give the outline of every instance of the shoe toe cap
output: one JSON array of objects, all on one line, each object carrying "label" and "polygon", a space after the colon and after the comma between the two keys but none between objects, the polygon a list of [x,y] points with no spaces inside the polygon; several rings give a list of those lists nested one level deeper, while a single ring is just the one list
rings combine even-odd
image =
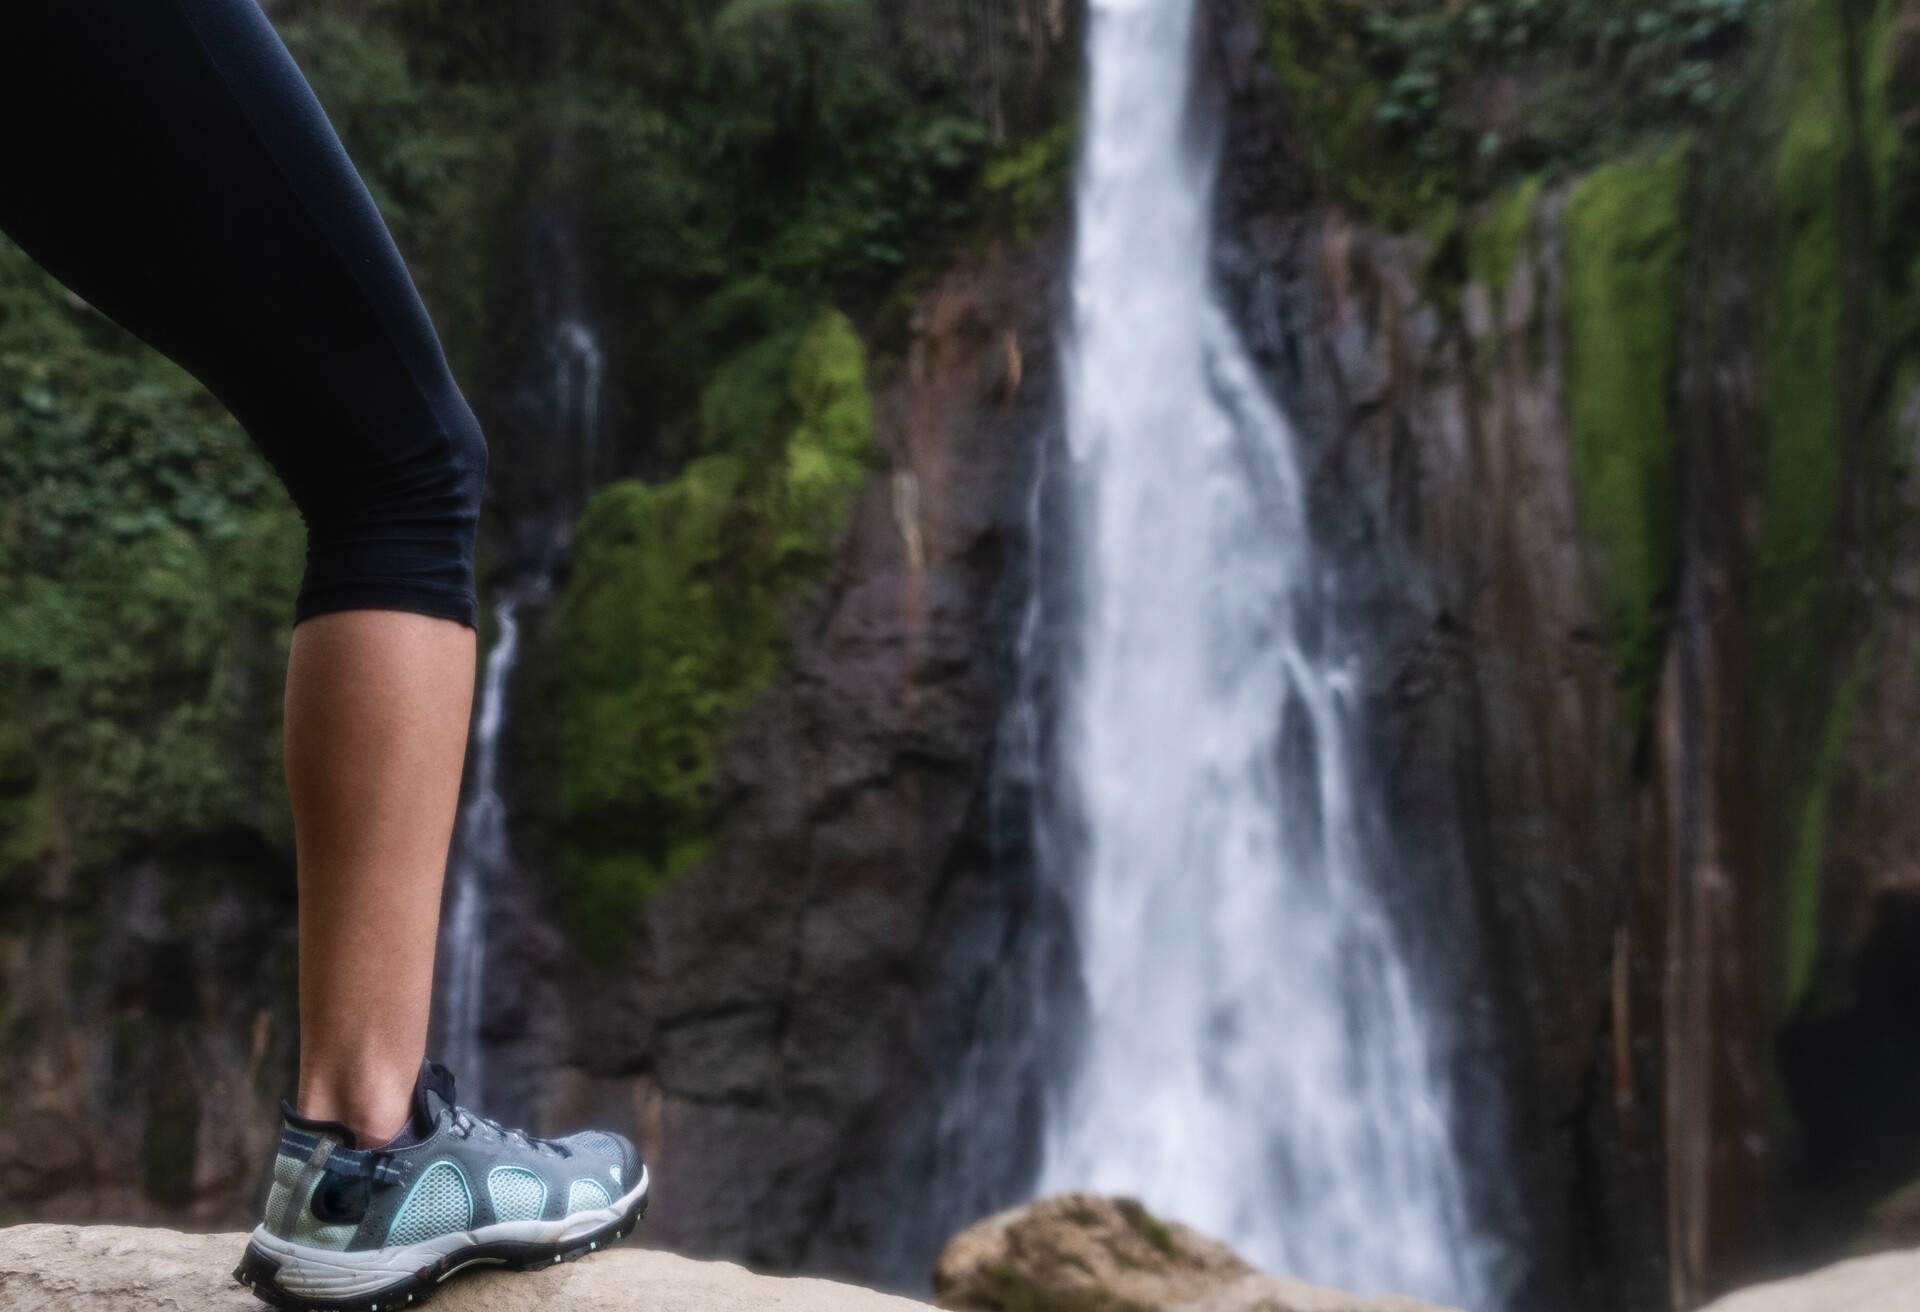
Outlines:
[{"label": "shoe toe cap", "polygon": [[644,1165],[642,1156],[633,1142],[626,1136],[605,1131],[591,1130],[573,1135],[562,1141],[575,1151],[604,1159],[621,1167],[623,1178],[630,1182],[637,1180]]}]

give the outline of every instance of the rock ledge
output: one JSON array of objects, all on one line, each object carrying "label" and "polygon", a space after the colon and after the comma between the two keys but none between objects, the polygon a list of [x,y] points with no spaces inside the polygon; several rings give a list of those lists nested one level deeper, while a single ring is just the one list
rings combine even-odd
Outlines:
[{"label": "rock ledge", "polygon": [[[266,1306],[234,1283],[230,1275],[246,1240],[241,1234],[189,1235],[165,1230],[112,1226],[21,1225],[0,1230],[0,1312],[263,1312]],[[928,1312],[923,1303],[820,1280],[764,1277],[727,1263],[695,1261],[664,1252],[634,1248],[619,1248],[575,1262],[531,1273],[474,1272],[450,1281],[429,1304],[433,1312],[525,1312],[558,1307],[573,1312],[891,1312]]]},{"label": "rock ledge", "polygon": [[1912,1312],[1920,1307],[1920,1250],[1884,1253],[1849,1260],[1814,1272],[1740,1290],[1710,1305],[1701,1312]]}]

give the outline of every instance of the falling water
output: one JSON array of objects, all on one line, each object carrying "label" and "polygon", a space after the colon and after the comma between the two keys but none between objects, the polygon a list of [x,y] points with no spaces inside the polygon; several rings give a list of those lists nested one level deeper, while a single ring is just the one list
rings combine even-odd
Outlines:
[{"label": "falling water", "polygon": [[1158,1211],[1224,1238],[1270,1269],[1363,1290],[1393,1289],[1484,1308],[1488,1254],[1468,1224],[1448,1105],[1425,1015],[1362,856],[1354,676],[1333,650],[1292,435],[1210,289],[1208,248],[1215,153],[1189,116],[1193,0],[1093,0],[1088,127],[1080,169],[1066,406],[1078,609],[1065,681],[1059,756],[1072,819],[1053,846],[1069,846],[1087,1015],[1074,1073],[1056,1093],[1040,1185],[1137,1195]]},{"label": "falling water", "polygon": [[505,805],[498,786],[498,760],[507,688],[519,652],[517,610],[523,599],[516,593],[503,596],[494,609],[497,636],[487,658],[474,731],[474,767],[471,795],[460,816],[452,875],[453,898],[446,929],[448,966],[445,984],[446,1060],[459,1077],[463,1090],[478,1092],[484,1077],[480,1033],[489,890],[510,859]]},{"label": "falling water", "polygon": [[576,451],[580,468],[580,485],[583,492],[591,489],[596,470],[603,394],[604,355],[598,337],[588,325],[573,317],[559,323],[553,337],[553,406],[560,431],[578,435]]},{"label": "falling water", "polygon": [[499,786],[499,757],[508,694],[520,649],[521,608],[544,603],[550,592],[554,572],[570,541],[570,516],[593,483],[601,424],[604,356],[593,329],[575,317],[556,323],[547,356],[550,371],[546,401],[554,434],[570,443],[578,464],[579,492],[559,494],[551,521],[544,524],[532,568],[500,592],[493,611],[496,634],[485,664],[473,732],[473,767],[456,831],[449,871],[451,898],[443,933],[443,974],[441,984],[441,1049],[460,1080],[463,1094],[475,1096],[484,1088],[485,1056],[481,1033],[487,951],[487,924],[492,893],[511,862],[506,807]]}]

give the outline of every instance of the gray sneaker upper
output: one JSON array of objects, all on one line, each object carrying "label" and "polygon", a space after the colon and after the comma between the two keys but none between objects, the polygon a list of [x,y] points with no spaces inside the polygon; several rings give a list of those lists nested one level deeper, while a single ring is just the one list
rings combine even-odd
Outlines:
[{"label": "gray sneaker upper", "polygon": [[392,1149],[358,1150],[344,1128],[289,1118],[283,1127],[263,1224],[275,1236],[305,1245],[346,1252],[408,1245],[505,1221],[550,1221],[610,1207],[642,1180],[644,1168],[635,1146],[621,1136],[590,1130],[559,1139],[537,1138],[481,1117],[453,1103],[451,1076],[436,1088],[425,1078],[416,1095],[412,1142]]}]

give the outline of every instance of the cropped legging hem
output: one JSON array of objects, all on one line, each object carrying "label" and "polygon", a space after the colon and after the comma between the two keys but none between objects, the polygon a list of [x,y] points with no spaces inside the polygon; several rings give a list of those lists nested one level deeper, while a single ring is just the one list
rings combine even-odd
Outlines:
[{"label": "cropped legging hem", "polygon": [[293,622],[332,610],[399,609],[475,624],[474,544],[486,476],[486,438],[454,380],[426,307],[372,197],[306,80],[255,0],[30,0],[8,8],[0,50],[0,121],[8,149],[0,192],[0,229],[84,300],[195,374],[234,414],[284,483],[308,529],[307,566]]},{"label": "cropped legging hem", "polygon": [[455,621],[471,628],[477,627],[477,598],[472,590],[438,588],[405,579],[360,579],[349,583],[303,588],[296,602],[293,624],[322,614],[361,610],[396,610]]}]

